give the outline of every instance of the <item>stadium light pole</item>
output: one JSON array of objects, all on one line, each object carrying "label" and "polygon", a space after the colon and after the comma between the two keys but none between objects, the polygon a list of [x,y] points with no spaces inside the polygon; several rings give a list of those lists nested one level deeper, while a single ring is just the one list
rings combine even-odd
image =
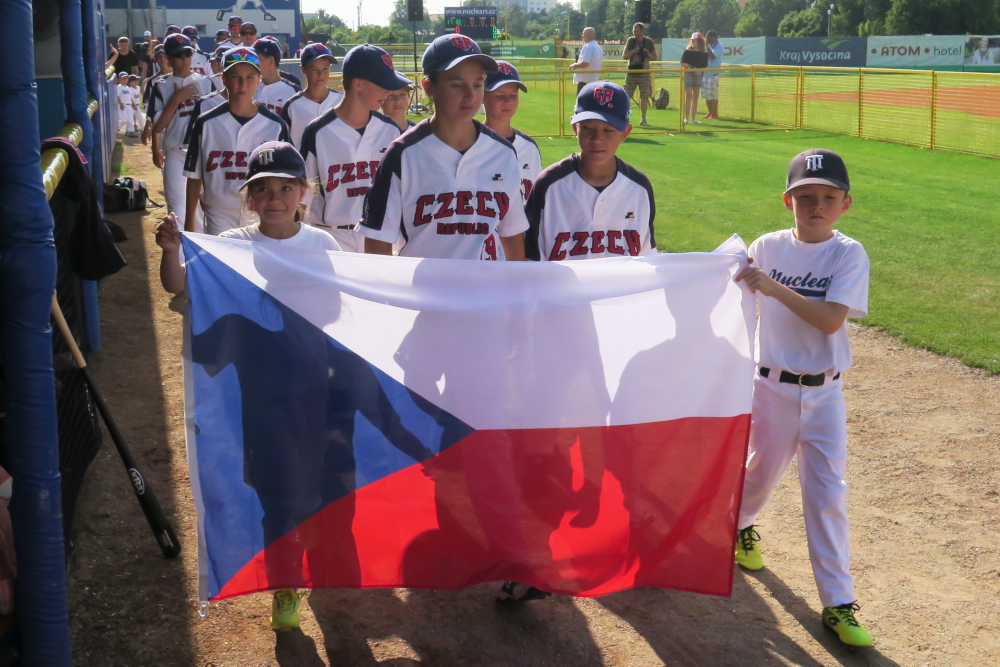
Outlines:
[{"label": "stadium light pole", "polygon": [[834,10],[835,5],[831,3],[828,10],[828,37],[832,37],[832,14]]}]

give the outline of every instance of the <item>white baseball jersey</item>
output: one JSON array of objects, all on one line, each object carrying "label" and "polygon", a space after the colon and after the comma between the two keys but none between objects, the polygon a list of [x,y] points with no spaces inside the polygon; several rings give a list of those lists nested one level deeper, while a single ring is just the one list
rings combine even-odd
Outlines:
[{"label": "white baseball jersey", "polygon": [[492,240],[494,230],[504,237],[520,234],[529,227],[525,217],[519,163],[512,145],[478,121],[474,121],[478,135],[476,142],[463,154],[446,145],[432,133],[429,120],[424,120],[393,142],[388,149],[365,201],[363,217],[357,230],[364,236],[392,244],[401,238],[406,242],[398,254],[405,256],[479,260],[485,244]]},{"label": "white baseball jersey", "polygon": [[286,101],[279,115],[288,125],[292,144],[301,151],[302,145],[302,136],[306,127],[310,122],[338,104],[343,97],[342,93],[330,89],[325,99],[318,103],[306,98],[303,91],[298,92]]},{"label": "white baseball jersey", "polygon": [[117,93],[119,102],[124,105],[127,111],[130,107],[132,98],[129,86],[122,84],[118,84],[117,89]]},{"label": "white baseball jersey", "polygon": [[152,105],[148,102],[151,99],[152,93],[155,88],[155,84],[165,76],[157,74],[150,78],[147,82],[144,90],[142,94],[142,100],[145,105],[146,103],[146,117],[152,119]]},{"label": "white baseball jersey", "polygon": [[141,89],[137,86],[129,86],[130,102],[136,108],[138,108],[140,104],[142,94]]},{"label": "white baseball jersey", "polygon": [[265,106],[276,115],[280,115],[286,102],[299,91],[299,88],[292,83],[282,78],[273,83],[267,84],[261,81],[254,95],[254,100],[260,104]]},{"label": "white baseball jersey", "polygon": [[[542,170],[540,152],[536,142],[531,138],[518,130],[514,129],[514,136],[507,139],[515,148],[521,170],[521,180],[524,199],[527,200],[535,181]],[[487,261],[505,260],[505,254],[498,234],[494,231],[493,240],[485,244],[480,258]]]},{"label": "white baseball jersey", "polygon": [[543,170],[535,183],[526,209],[530,227],[525,239],[526,257],[530,260],[553,261],[582,259],[619,255],[640,256],[654,251],[656,247],[654,234],[655,204],[652,188],[646,176],[616,157],[618,169],[615,180],[600,190],[585,182],[579,174],[579,155],[573,154]]},{"label": "white baseball jersey", "polygon": [[184,149],[189,145],[195,119],[202,115],[226,102],[227,98],[222,95],[223,90],[218,90],[209,94],[196,99],[194,109],[189,118],[190,120],[184,141]]},{"label": "white baseball jersey", "polygon": [[[809,298],[849,306],[848,317],[859,318],[868,315],[869,258],[861,244],[836,230],[830,239],[821,243],[804,243],[796,239],[792,229],[765,234],[750,245],[749,254],[754,260],[754,266],[763,270],[778,282]],[[829,335],[804,321],[776,299],[758,295],[759,314],[756,350],[758,365],[772,369],[811,374],[830,371],[834,373],[847,371],[852,363],[852,354],[846,321],[835,334]]]},{"label": "white baseball jersey", "polygon": [[[157,122],[175,91],[188,85],[195,85],[203,96],[213,91],[211,80],[197,73],[193,73],[184,78],[168,75],[157,81],[150,103],[153,123]],[[192,98],[179,105],[161,136],[161,146],[165,149],[182,148],[197,98]]]},{"label": "white baseball jersey", "polygon": [[192,71],[196,72],[208,78],[212,73],[208,54],[196,50],[192,56],[191,67]]},{"label": "white baseball jersey", "polygon": [[249,119],[238,119],[230,112],[228,101],[197,117],[192,128],[183,174],[188,178],[201,179],[203,183],[201,203],[205,216],[205,233],[217,235],[227,229],[241,226],[250,220],[245,216],[241,217],[242,203],[238,192],[247,176],[249,155],[256,147],[268,141],[288,141],[287,128],[282,120],[259,104],[258,113]]},{"label": "white baseball jersey", "polygon": [[363,135],[336,116],[336,110],[331,108],[318,118],[308,124],[302,138],[301,152],[305,160],[307,179],[317,184],[318,192],[309,207],[306,219],[312,225],[330,231],[339,227],[354,227],[361,218],[365,199],[379,165],[385,156],[388,146],[401,134],[392,119],[372,111]]}]

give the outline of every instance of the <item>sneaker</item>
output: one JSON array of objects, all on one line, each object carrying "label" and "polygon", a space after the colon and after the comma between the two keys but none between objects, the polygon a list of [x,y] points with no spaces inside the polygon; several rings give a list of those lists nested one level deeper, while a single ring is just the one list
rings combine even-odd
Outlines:
[{"label": "sneaker", "polygon": [[642,118],[640,124],[640,126],[647,127],[649,126],[649,124],[646,119],[647,118]]},{"label": "sneaker", "polygon": [[273,15],[268,12],[264,12],[264,20],[266,21],[270,21],[272,22],[277,21],[277,18]]},{"label": "sneaker", "polygon": [[294,589],[284,589],[275,592],[272,601],[272,614],[270,620],[271,629],[277,631],[286,631],[300,627],[299,605],[301,597]]},{"label": "sneaker", "polygon": [[822,623],[825,628],[837,634],[841,642],[851,647],[869,647],[873,645],[873,639],[870,633],[858,623],[854,616],[854,612],[860,609],[858,603],[849,603],[842,605],[824,608],[822,614]]},{"label": "sneaker", "polygon": [[756,571],[761,570],[764,566],[761,552],[759,546],[760,536],[754,528],[753,524],[748,527],[739,530],[736,544],[735,559],[737,564],[746,569],[752,571]]},{"label": "sneaker", "polygon": [[696,124],[703,124],[702,121],[696,119],[692,121],[692,122]]},{"label": "sneaker", "polygon": [[683,124],[687,124],[689,123],[688,119],[684,118],[686,119],[683,119]]},{"label": "sneaker", "polygon": [[551,593],[539,589],[522,583],[510,581],[504,581],[497,597],[497,602],[506,603],[521,603],[535,600],[539,600],[551,596]]}]

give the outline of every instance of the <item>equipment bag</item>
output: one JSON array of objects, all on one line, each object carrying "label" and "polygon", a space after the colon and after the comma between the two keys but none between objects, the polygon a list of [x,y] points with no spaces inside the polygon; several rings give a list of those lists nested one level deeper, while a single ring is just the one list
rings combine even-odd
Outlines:
[{"label": "equipment bag", "polygon": [[661,110],[667,109],[669,105],[669,91],[662,87],[660,87],[656,92],[653,102],[654,108]]}]

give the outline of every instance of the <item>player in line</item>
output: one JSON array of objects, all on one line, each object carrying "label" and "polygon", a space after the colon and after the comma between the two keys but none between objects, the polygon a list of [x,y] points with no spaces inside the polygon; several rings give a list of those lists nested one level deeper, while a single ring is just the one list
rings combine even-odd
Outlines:
[{"label": "player in line", "polygon": [[497,62],[482,53],[476,42],[462,35],[444,35],[434,40],[422,54],[423,90],[434,101],[435,115],[418,124],[389,146],[365,200],[363,216],[358,230],[365,238],[365,253],[390,255],[397,241],[402,241],[400,256],[478,259],[484,254],[497,257],[493,233],[497,231],[507,260],[524,260],[524,232],[528,226],[523,207],[520,167],[514,148],[498,134],[474,119],[483,101],[487,72],[497,72]]},{"label": "player in line", "polygon": [[409,107],[409,103],[413,88],[412,82],[408,87],[389,92],[386,96],[382,104],[381,109],[382,114],[392,119],[402,133],[404,132],[417,124],[406,116]]},{"label": "player in line", "polygon": [[[191,59],[195,51],[189,39],[181,34],[173,34],[166,38],[164,46],[172,68],[172,74],[159,80],[155,85],[150,104],[150,113],[153,120],[153,164],[162,169],[165,198],[168,212],[176,214],[182,226],[187,220],[185,206],[185,178],[183,173],[185,157],[184,142],[195,104],[195,99],[214,90],[211,81],[199,74],[191,71]],[[201,218],[192,218],[192,224],[200,227]]]},{"label": "player in line", "polygon": [[557,261],[613,256],[640,256],[654,252],[656,247],[654,231],[655,203],[651,184],[645,175],[616,156],[617,149],[631,131],[629,98],[623,87],[608,81],[587,83],[580,91],[571,121],[580,146],[580,153],[569,156],[542,171],[528,200],[527,215],[530,225],[525,241],[527,259],[539,261]]},{"label": "player in line", "polygon": [[301,50],[300,69],[306,79],[306,88],[294,95],[285,102],[280,115],[289,127],[291,143],[301,150],[301,141],[303,133],[308,123],[321,115],[341,101],[344,95],[328,87],[331,66],[338,62],[327,47],[321,44],[311,44]]},{"label": "player in line", "polygon": [[130,137],[136,136],[135,131],[134,116],[132,110],[132,95],[128,85],[128,73],[123,71],[118,74],[116,90],[119,108],[118,121],[118,132]]},{"label": "player in line", "polygon": [[151,96],[157,82],[172,73],[169,62],[165,52],[163,44],[158,44],[154,49],[153,53],[155,64],[159,72],[145,82],[145,88],[142,95],[142,101],[145,112],[144,126],[141,138],[143,145],[148,144],[152,138],[152,129],[153,125],[152,114],[152,106],[150,103]]},{"label": "player in line", "polygon": [[209,60],[209,55],[201,51],[199,44],[199,36],[197,30],[194,26],[188,25],[181,30],[181,34],[185,35],[191,42],[194,52],[192,56],[191,69],[196,72],[206,77],[210,76],[211,70]]},{"label": "player in line", "polygon": [[285,103],[299,91],[299,87],[281,76],[279,66],[282,55],[281,48],[277,41],[269,37],[264,37],[254,42],[253,49],[259,58],[261,74],[259,87],[254,96],[254,100],[263,105],[275,114],[280,116]]},{"label": "player in line", "polygon": [[200,204],[204,214],[204,232],[217,236],[228,229],[245,226],[252,221],[242,205],[238,192],[247,178],[248,158],[255,148],[268,141],[288,141],[286,123],[265,107],[254,102],[253,97],[260,80],[260,67],[258,58],[254,50],[241,47],[226,52],[223,63],[223,77],[228,100],[194,120],[189,137],[184,173],[187,178],[185,231],[194,231],[193,218]]},{"label": "player in line", "polygon": [[131,73],[128,78],[128,84],[130,96],[130,108],[129,112],[132,118],[134,130],[131,136],[138,137],[140,129],[144,124],[144,117],[141,108],[141,101],[140,76]]},{"label": "player in line", "polygon": [[[510,122],[518,109],[520,92],[527,92],[527,88],[520,79],[517,70],[507,61],[497,60],[498,71],[487,74],[484,96],[484,103],[486,120],[485,125],[511,143],[515,150],[521,170],[521,180],[524,199],[528,199],[534,183],[542,169],[540,152],[536,142],[525,134],[513,128]],[[496,257],[491,257],[484,250],[483,259],[490,260],[504,260],[503,247],[497,240],[498,236],[494,232],[494,243],[496,247]]]},{"label": "player in line", "polygon": [[389,91],[409,86],[409,79],[394,70],[388,53],[379,47],[365,44],[352,48],[342,59],[342,70],[345,93],[338,103],[307,125],[301,139],[301,150],[305,159],[308,178],[319,190],[310,206],[307,221],[331,234],[345,251],[364,252],[366,239],[353,229],[362,215],[366,195],[389,146],[401,133],[392,120],[377,112]]},{"label": "player in line", "polygon": [[868,308],[869,259],[861,244],[834,229],[840,216],[852,207],[848,171],[839,154],[823,149],[810,149],[791,159],[782,200],[794,216],[794,228],[768,233],[754,241],[749,248],[750,266],[735,277],[757,295],[757,371],[754,381],[751,431],[735,556],[737,563],[750,571],[764,568],[755,521],[796,454],[811,564],[823,607],[821,622],[845,644],[857,647],[872,646],[872,635],[858,623],[853,613],[858,609],[850,563],[846,473],[847,428],[842,376],[853,364],[846,318],[865,318]]}]

